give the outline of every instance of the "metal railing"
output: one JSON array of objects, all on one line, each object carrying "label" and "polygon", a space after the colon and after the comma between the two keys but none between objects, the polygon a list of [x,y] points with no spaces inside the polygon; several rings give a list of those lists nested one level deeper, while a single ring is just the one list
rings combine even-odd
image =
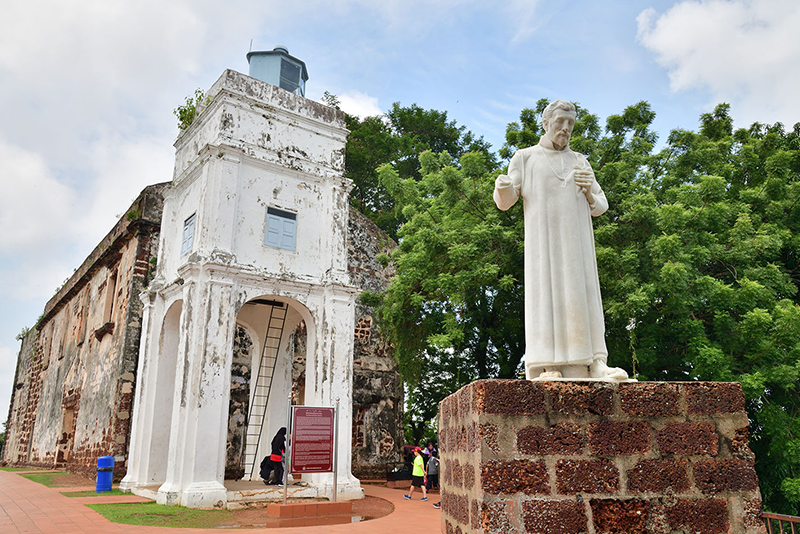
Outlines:
[{"label": "metal railing", "polygon": [[[800,517],[763,512],[763,516],[768,534],[800,534]],[[774,527],[777,522],[777,529]]]}]

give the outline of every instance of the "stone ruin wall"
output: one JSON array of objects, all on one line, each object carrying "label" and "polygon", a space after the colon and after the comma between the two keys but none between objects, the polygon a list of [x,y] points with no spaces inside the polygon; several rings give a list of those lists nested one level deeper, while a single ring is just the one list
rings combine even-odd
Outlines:
[{"label": "stone ruin wall", "polygon": [[246,427],[249,405],[252,355],[255,348],[251,337],[243,327],[237,325],[235,335],[231,371],[231,383],[229,405],[228,431],[226,449],[225,479],[241,479],[244,475],[244,469],[242,465]]},{"label": "stone ruin wall", "polygon": [[51,467],[65,467],[70,471],[94,476],[97,457],[107,455],[118,457],[114,476],[124,476],[141,324],[142,305],[137,296],[146,285],[150,270],[150,261],[157,251],[162,184],[147,188],[118,223],[75,273],[48,303],[38,327],[33,329],[23,341],[9,414],[9,438],[3,459],[9,463]]},{"label": "stone ruin wall", "polygon": [[492,533],[571,534],[585,533],[726,534],[764,533],[760,495],[754,465],[755,458],[748,445],[748,419],[744,409],[744,397],[739,384],[700,382],[666,383],[539,382],[507,380],[486,380],[469,384],[440,403],[442,534]]},{"label": "stone ruin wall", "polygon": [[[357,302],[355,314],[353,382],[352,473],[359,478],[384,478],[388,466],[400,461],[403,441],[403,387],[390,347],[380,336],[373,308]],[[391,266],[383,267],[375,259],[379,253],[388,254],[397,245],[360,212],[350,207],[348,237],[348,266],[352,283],[361,289],[377,293],[385,290],[394,271]],[[239,468],[241,445],[247,410],[247,398],[243,393],[249,392],[249,360],[252,341],[240,327],[234,346],[234,357],[231,382],[226,470],[226,478],[239,478],[242,474]],[[303,404],[306,366],[307,332],[305,323],[301,321],[290,337],[292,359],[292,395],[294,404]]]},{"label": "stone ruin wall", "polygon": [[[163,184],[147,188],[128,211],[140,217],[123,217],[67,283],[47,305],[42,323],[23,340],[10,410],[4,460],[10,463],[48,467],[65,466],[68,470],[94,476],[97,456],[116,456],[115,479],[124,477],[141,326],[142,304],[138,297],[151,277],[151,258],[157,257]],[[380,338],[372,307],[356,304],[354,343],[353,472],[357,477],[384,477],[387,465],[399,461],[403,437],[402,384],[389,346]],[[393,272],[374,261],[378,252],[389,253],[395,244],[365,216],[351,208],[349,217],[348,266],[353,284],[376,293],[385,289]],[[232,443],[225,473],[234,477],[238,472],[237,436],[241,436],[246,399],[232,398],[228,441]],[[302,323],[293,336],[295,384],[302,383],[305,361],[305,329]],[[112,272],[117,272],[112,322],[105,322],[105,296]],[[240,366],[232,372],[236,390],[242,380],[247,380],[248,368]]]},{"label": "stone ruin wall", "polygon": [[[403,387],[390,346],[380,335],[373,308],[357,301],[355,320],[353,391],[352,466],[355,477],[385,479],[387,467],[401,461],[401,451],[403,443]],[[362,214],[351,207],[349,221],[348,244],[348,266],[352,283],[362,289],[378,294],[386,289],[395,271],[392,265],[382,266],[375,258],[382,253],[387,255],[397,246],[390,238]]]}]

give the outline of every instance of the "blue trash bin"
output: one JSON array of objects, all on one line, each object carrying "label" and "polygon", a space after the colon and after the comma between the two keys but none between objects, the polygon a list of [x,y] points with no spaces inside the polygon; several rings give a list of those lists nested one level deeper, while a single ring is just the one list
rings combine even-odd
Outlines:
[{"label": "blue trash bin", "polygon": [[113,472],[115,461],[113,456],[104,456],[97,459],[97,475],[96,492],[108,492],[112,490]]}]

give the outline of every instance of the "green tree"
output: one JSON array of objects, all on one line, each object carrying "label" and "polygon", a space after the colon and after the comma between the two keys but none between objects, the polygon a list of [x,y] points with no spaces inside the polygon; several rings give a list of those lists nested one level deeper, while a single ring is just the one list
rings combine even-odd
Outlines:
[{"label": "green tree", "polygon": [[489,163],[483,152],[466,153],[457,161],[445,152],[438,154],[427,151],[419,155],[421,179],[402,178],[394,166],[384,165],[379,172],[381,182],[403,208],[402,214],[406,220],[399,233],[400,244],[393,257],[399,270],[385,295],[380,314],[381,324],[393,343],[401,370],[408,383],[411,412],[407,420],[415,443],[422,439],[426,425],[437,413],[440,400],[460,387],[478,378],[517,376],[524,342],[517,334],[522,327],[522,211],[515,208],[504,214],[495,208],[492,199],[494,173],[489,171]]},{"label": "green tree", "polygon": [[402,177],[421,178],[419,154],[427,150],[446,152],[456,159],[468,151],[481,151],[492,168],[496,165],[495,157],[490,151],[490,145],[452,120],[448,120],[447,113],[431,109],[427,110],[413,104],[407,108],[395,102],[385,115],[361,119],[347,115],[347,126],[350,131],[346,148],[346,176],[353,180],[354,187],[350,197],[352,205],[372,220],[392,237],[396,238],[398,229],[404,220],[401,210],[378,179],[377,168],[384,164],[391,164]]},{"label": "green tree", "polygon": [[187,129],[194,120],[201,105],[204,99],[204,92],[199,88],[195,90],[194,95],[186,97],[184,105],[179,106],[173,110],[173,114],[178,118],[178,128],[182,131]]},{"label": "green tree", "polygon": [[800,324],[798,252],[800,248],[800,155],[797,130],[787,134],[781,125],[757,125],[733,132],[725,103],[702,117],[700,133],[683,130],[673,130],[663,151],[645,159],[633,179],[618,178],[617,212],[596,229],[598,261],[603,286],[609,351],[638,363],[642,378],[662,380],[713,380],[742,382],[751,423],[751,447],[756,454],[763,499],[769,510],[798,513],[800,473]]},{"label": "green tree", "polygon": [[[701,116],[699,132],[679,129],[671,132],[662,151],[654,151],[655,135],[650,128],[655,114],[644,101],[608,118],[602,136],[595,116],[581,109],[571,148],[588,155],[611,206],[607,214],[595,220],[597,258],[604,303],[610,364],[624,367],[646,380],[709,380],[741,382],[746,396],[753,448],[766,509],[797,515],[800,503],[800,151],[800,123],[788,133],[780,123],[735,130],[726,103]],[[521,208],[499,213],[491,199],[495,173],[479,154],[464,154],[459,160],[427,152],[420,156],[420,180],[402,176],[395,167],[381,167],[380,179],[405,216],[394,258],[398,273],[383,298],[380,313],[382,327],[392,339],[414,409],[408,421],[414,438],[423,435],[440,399],[475,378],[514,376],[523,349],[522,252],[523,227]],[[535,109],[522,111],[519,124],[509,125],[503,156],[538,140],[540,115],[548,101],[541,100]]]}]

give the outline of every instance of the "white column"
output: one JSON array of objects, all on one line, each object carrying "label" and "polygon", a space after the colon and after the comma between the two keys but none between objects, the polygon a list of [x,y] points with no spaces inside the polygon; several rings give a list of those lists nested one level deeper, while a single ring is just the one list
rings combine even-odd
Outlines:
[{"label": "white column", "polygon": [[[314,370],[312,379],[314,384],[311,392],[306,388],[306,404],[320,406],[334,406],[338,397],[340,402],[340,411],[338,423],[339,441],[337,455],[338,467],[337,490],[339,500],[363,498],[364,494],[359,481],[351,474],[353,360],[354,303],[357,291],[342,286],[329,286],[325,291],[321,312],[322,319],[317,323],[322,326],[317,331],[317,341],[312,361],[310,346],[307,364],[307,374],[312,365]],[[319,487],[330,500],[333,496],[333,474],[312,474],[310,477],[312,485]]]},{"label": "white column", "polygon": [[235,321],[234,307],[232,302],[233,282],[229,280],[211,280],[205,285],[201,327],[196,330],[200,335],[196,338],[191,362],[195,367],[193,375],[199,378],[195,401],[190,411],[194,415],[187,426],[187,436],[184,463],[190,483],[182,489],[181,505],[197,508],[225,507],[227,491],[223,485],[229,411],[230,379]]},{"label": "white column", "polygon": [[199,303],[197,281],[199,270],[196,265],[185,265],[178,273],[185,280],[183,287],[183,306],[181,312],[177,362],[171,420],[172,426],[170,437],[165,481],[158,489],[156,503],[170,505],[181,504],[180,499],[183,486],[184,460],[186,449],[187,425],[192,415],[187,408],[193,400],[195,389],[192,384],[191,347],[191,340],[199,329],[197,327]]},{"label": "white column", "polygon": [[149,435],[147,422],[152,416],[152,398],[156,382],[152,365],[148,361],[153,341],[153,335],[151,331],[151,321],[156,293],[152,291],[144,291],[139,295],[143,305],[142,330],[142,337],[139,349],[139,358],[137,366],[137,375],[136,392],[132,416],[131,437],[128,451],[126,475],[120,483],[119,488],[123,491],[130,491],[136,487],[145,485],[147,478],[147,464],[145,452],[149,449]]}]

